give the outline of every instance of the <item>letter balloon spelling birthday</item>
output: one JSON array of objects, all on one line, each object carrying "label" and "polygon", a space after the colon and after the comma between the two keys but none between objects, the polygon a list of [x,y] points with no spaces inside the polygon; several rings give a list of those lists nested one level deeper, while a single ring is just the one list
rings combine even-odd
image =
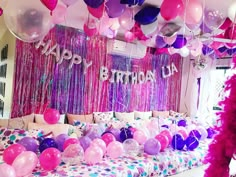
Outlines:
[{"label": "letter balloon spelling birthday", "polygon": [[5,23],[10,32],[16,37],[21,40],[27,42],[34,42],[38,41],[44,37],[49,31],[52,25],[51,20],[50,11],[39,1],[25,0],[17,1],[13,0],[9,0],[5,9],[4,10],[4,17]]}]

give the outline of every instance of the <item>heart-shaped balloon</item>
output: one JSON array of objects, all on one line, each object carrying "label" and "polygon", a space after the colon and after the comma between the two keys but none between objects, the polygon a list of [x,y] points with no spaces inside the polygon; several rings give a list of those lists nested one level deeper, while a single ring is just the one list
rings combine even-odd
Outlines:
[{"label": "heart-shaped balloon", "polygon": [[41,0],[42,3],[51,11],[52,11],[56,8],[58,1],[59,0]]}]

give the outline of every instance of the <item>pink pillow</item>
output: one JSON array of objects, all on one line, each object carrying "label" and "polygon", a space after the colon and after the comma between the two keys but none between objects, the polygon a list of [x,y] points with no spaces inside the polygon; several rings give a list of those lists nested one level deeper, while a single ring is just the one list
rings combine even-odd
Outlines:
[{"label": "pink pillow", "polygon": [[155,111],[154,109],[153,113],[153,117],[167,118],[170,116],[169,113],[169,111]]},{"label": "pink pillow", "polygon": [[[44,115],[42,114],[35,114],[35,123],[44,124],[48,124],[44,119]],[[63,124],[64,124],[65,120],[65,114],[61,114],[60,117],[59,121],[57,122]]]},{"label": "pink pillow", "polygon": [[9,119],[8,126],[8,128],[17,129],[23,129],[27,130],[28,126],[29,123],[32,122],[30,123],[34,122],[34,114],[29,114],[31,115],[21,116],[23,117],[13,118]]},{"label": "pink pillow", "polygon": [[67,114],[67,116],[69,124],[73,125],[75,120],[77,121],[89,123],[94,123],[93,116],[93,114],[82,115],[72,114]]}]

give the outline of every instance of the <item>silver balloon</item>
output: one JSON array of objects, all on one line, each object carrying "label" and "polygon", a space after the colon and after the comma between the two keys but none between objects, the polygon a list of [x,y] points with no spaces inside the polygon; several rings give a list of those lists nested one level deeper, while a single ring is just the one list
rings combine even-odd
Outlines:
[{"label": "silver balloon", "polygon": [[139,145],[137,141],[133,139],[126,139],[123,143],[123,147],[126,154],[129,155],[138,155],[140,150]]},{"label": "silver balloon", "polygon": [[5,23],[10,32],[16,37],[21,40],[27,42],[35,42],[40,40],[48,33],[52,26],[50,12],[39,0],[23,0],[17,1],[13,0],[9,0],[4,10],[4,17]]}]

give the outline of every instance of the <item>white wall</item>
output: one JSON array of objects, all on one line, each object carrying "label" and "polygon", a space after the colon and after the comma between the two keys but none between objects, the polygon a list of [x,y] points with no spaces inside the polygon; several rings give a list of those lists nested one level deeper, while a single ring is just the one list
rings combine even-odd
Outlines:
[{"label": "white wall", "polygon": [[6,83],[5,88],[5,97],[2,97],[0,94],[0,99],[4,101],[4,113],[3,117],[5,118],[9,118],[10,117],[11,109],[13,94],[13,82],[14,72],[15,54],[16,40],[14,36],[8,31],[6,31],[0,40],[0,49],[2,49],[7,43],[8,45],[8,59],[2,62],[0,60],[0,65],[7,64],[7,71],[6,78],[0,78],[0,81]]},{"label": "white wall", "polygon": [[[193,67],[193,62],[195,61],[189,58],[185,58],[183,64],[181,92],[180,108],[180,112],[187,112],[188,115],[193,119],[197,117],[200,122],[210,124],[212,123],[211,116],[215,116],[215,112],[212,110],[213,106],[212,97],[215,96],[211,94],[213,89],[214,89],[214,78],[218,77],[216,76],[212,76],[212,73],[209,71],[215,70],[217,65],[218,66],[230,66],[231,60],[232,59],[215,59],[207,58],[207,67],[203,70],[198,70]],[[198,93],[198,89],[197,78],[201,78],[201,83],[199,101],[199,105],[197,108]]]}]

